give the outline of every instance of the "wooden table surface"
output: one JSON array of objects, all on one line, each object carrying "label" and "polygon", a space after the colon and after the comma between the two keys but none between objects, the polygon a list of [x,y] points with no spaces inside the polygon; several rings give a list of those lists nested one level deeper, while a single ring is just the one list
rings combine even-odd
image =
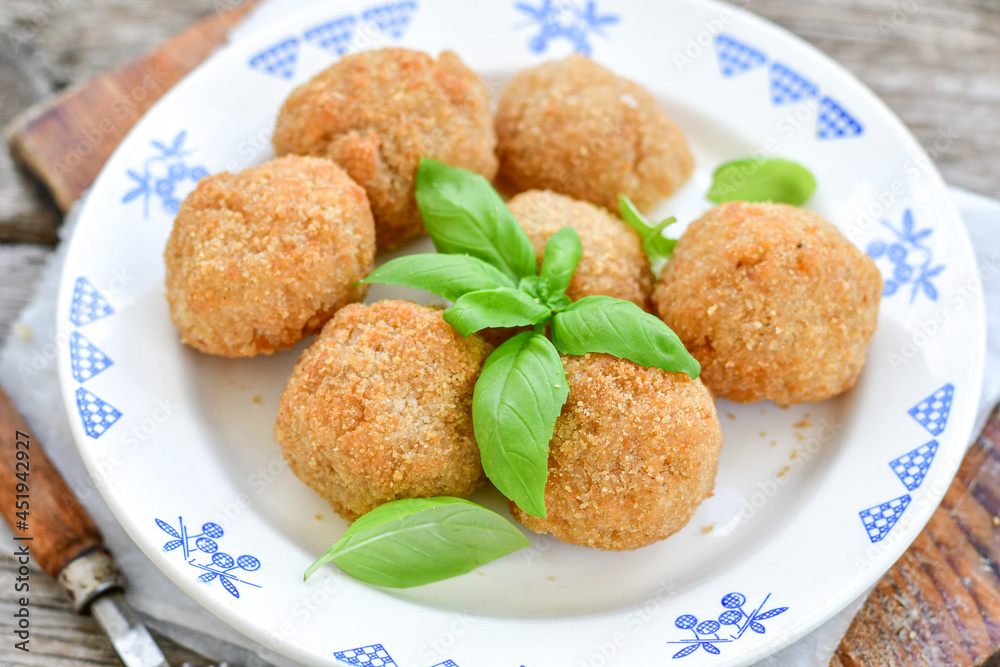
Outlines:
[{"label": "wooden table surface", "polygon": [[[806,39],[858,76],[900,116],[934,158],[946,181],[991,196],[1000,196],[1000,3],[996,0],[825,0],[821,5],[790,0],[750,0],[741,4]],[[125,63],[216,10],[213,0],[134,1],[124,0],[0,0],[0,126],[34,103],[116,65]],[[41,188],[16,168],[5,149],[0,151],[0,345],[5,339],[15,318],[30,296],[34,282],[55,244],[61,216]],[[120,665],[93,620],[73,614],[56,586],[39,573],[33,579],[33,654],[11,652],[9,637],[0,644],[0,664],[25,666]],[[7,619],[14,604],[13,561],[6,553],[0,556],[0,615]],[[193,656],[165,641],[170,659],[180,662]]]}]

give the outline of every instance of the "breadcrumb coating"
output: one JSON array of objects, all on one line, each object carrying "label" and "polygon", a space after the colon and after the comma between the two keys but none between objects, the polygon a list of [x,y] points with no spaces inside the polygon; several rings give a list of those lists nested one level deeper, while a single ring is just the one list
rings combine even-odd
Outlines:
[{"label": "breadcrumb coating", "polygon": [[496,122],[501,185],[515,193],[529,189],[548,189],[616,211],[620,194],[628,196],[640,209],[647,209],[659,199],[673,193],[691,174],[694,161],[681,131],[644,87],[618,76],[584,56],[576,54],[560,61],[550,62],[518,73],[500,96]]},{"label": "breadcrumb coating", "polygon": [[603,354],[589,354],[582,357],[563,357],[570,394],[556,425],[549,456],[549,475],[545,491],[546,519],[529,516],[511,503],[513,517],[535,532],[548,533],[565,542],[607,550],[631,550],[654,543],[682,529],[713,488],[723,438],[711,395],[701,382],[681,373],[670,373]]},{"label": "breadcrumb coating", "polygon": [[409,497],[468,496],[485,480],[473,431],[471,403],[475,384],[484,361],[493,348],[474,334],[466,340],[444,321],[440,310],[400,300],[386,300],[370,305],[354,304],[341,309],[302,355],[281,397],[275,436],[293,473],[329,502],[340,515],[352,520],[385,502]]},{"label": "breadcrumb coating", "polygon": [[355,284],[372,270],[375,248],[372,214],[364,191],[338,166],[323,159],[289,156],[234,174],[225,172],[203,178],[181,205],[166,247],[166,294],[172,318],[184,342],[206,353],[239,358],[284,349],[317,330],[343,305],[363,299],[367,286]]},{"label": "breadcrumb coating", "polygon": [[876,326],[883,281],[874,261],[851,244],[836,228],[819,215],[785,204],[729,202],[712,209],[690,226],[677,245],[652,295],[656,310],[702,365],[702,380],[717,396],[744,403],[771,399],[781,405],[823,400],[853,387],[862,369],[868,345]]},{"label": "breadcrumb coating", "polygon": [[630,301],[647,310],[654,280],[638,234],[623,221],[597,206],[549,191],[528,191],[513,197],[507,204],[531,240],[540,267],[544,256],[545,244],[550,237],[564,227],[571,227],[578,232],[583,250],[581,259],[567,290],[567,296],[574,301],[590,295],[604,295]]},{"label": "breadcrumb coating", "polygon": [[420,157],[434,158],[453,166],[475,171],[492,181],[497,171],[496,142],[489,105],[491,96],[479,76],[467,68],[454,53],[445,50],[436,61],[426,54],[394,47],[349,55],[293,91],[281,110],[272,142],[278,155],[293,153],[326,157],[340,164],[366,190],[374,212],[378,249],[391,248],[425,231],[414,197],[414,180]]}]

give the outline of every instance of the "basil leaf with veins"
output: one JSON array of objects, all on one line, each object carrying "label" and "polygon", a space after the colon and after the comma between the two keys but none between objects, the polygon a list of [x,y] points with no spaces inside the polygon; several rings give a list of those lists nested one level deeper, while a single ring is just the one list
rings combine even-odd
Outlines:
[{"label": "basil leaf with veins", "polygon": [[454,302],[468,292],[505,287],[512,288],[516,286],[513,280],[506,274],[495,267],[479,259],[465,255],[418,254],[400,257],[389,261],[377,268],[364,279],[362,283],[400,286],[421,289]]},{"label": "basil leaf with veins", "polygon": [[496,513],[470,501],[451,497],[405,499],[388,502],[365,514],[352,524],[337,542],[304,572],[306,580],[323,565],[332,562],[349,575],[364,582],[386,587],[403,588],[426,584],[466,573],[486,563],[528,546],[530,542],[518,528]]},{"label": "basil leaf with veins", "polygon": [[540,272],[540,277],[547,281],[546,287],[548,291],[547,295],[561,295],[565,293],[582,256],[582,247],[579,235],[572,227],[564,227],[551,236],[546,242],[544,256]]},{"label": "basil leaf with veins", "polygon": [[562,354],[583,355],[589,353],[608,353],[620,358],[628,359],[643,366],[660,368],[669,372],[685,372],[693,379],[700,375],[700,364],[685,348],[678,336],[660,319],[644,311],[633,303],[605,296],[590,296],[575,302],[563,311],[556,314],[552,321],[552,335],[555,346]]},{"label": "basil leaf with veins", "polygon": [[541,324],[551,318],[551,309],[523,291],[511,288],[498,288],[467,293],[460,298],[442,314],[445,321],[453,326],[462,336],[467,337],[472,333],[491,327],[504,328]]},{"label": "basil leaf with veins", "polygon": [[486,475],[501,492],[527,513],[540,518],[546,518],[544,495],[548,472],[548,452],[556,421],[568,396],[568,388],[562,362],[552,342],[541,333],[523,332],[503,343],[487,359],[475,387],[473,399],[473,418],[475,435]]},{"label": "basil leaf with veins", "polygon": [[427,230],[439,252],[449,254],[467,254],[478,258],[498,268],[516,282],[523,277],[537,275],[537,264],[533,248],[525,232],[499,195],[485,178],[473,172],[452,167],[428,158],[422,158],[416,174],[416,200]]}]

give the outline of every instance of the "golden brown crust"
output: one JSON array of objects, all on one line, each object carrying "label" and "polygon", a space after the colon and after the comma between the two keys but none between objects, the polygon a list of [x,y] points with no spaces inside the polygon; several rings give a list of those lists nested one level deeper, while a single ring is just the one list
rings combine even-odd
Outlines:
[{"label": "golden brown crust", "polygon": [[319,329],[340,307],[364,297],[365,286],[353,286],[372,269],[375,249],[372,215],[365,193],[340,167],[326,160],[288,156],[233,174],[226,172],[204,178],[181,205],[165,250],[167,296],[172,318],[184,342],[204,352],[232,357],[250,356],[287,348]]},{"label": "golden brown crust", "polygon": [[424,231],[423,224],[414,199],[414,178],[420,157],[428,157],[482,174],[491,181],[496,173],[495,139],[489,107],[490,93],[478,76],[462,64],[456,55],[446,50],[436,61],[424,53],[402,49],[383,49],[347,56],[295,90],[286,101],[277,120],[273,142],[278,155],[293,153],[326,157],[337,162],[367,191],[374,212],[378,248],[391,248]]},{"label": "golden brown crust", "polygon": [[605,209],[549,191],[528,191],[514,197],[508,202],[508,206],[531,240],[540,266],[544,255],[545,242],[562,227],[571,227],[579,233],[583,250],[583,255],[567,291],[567,296],[574,301],[590,295],[605,295],[630,301],[647,310],[654,278],[637,233],[621,220],[609,214]]},{"label": "golden brown crust", "polygon": [[529,516],[511,503],[514,518],[536,532],[548,532],[564,542],[608,550],[633,550],[665,538],[683,528],[713,487],[722,437],[712,398],[701,382],[681,373],[669,373],[605,355],[563,358],[570,394],[558,420],[550,447],[549,474],[545,495],[547,520]]},{"label": "golden brown crust", "polygon": [[680,129],[669,119],[649,92],[636,83],[623,79],[583,56],[574,55],[562,61],[550,62],[518,73],[501,94],[496,119],[497,151],[500,161],[499,181],[514,193],[529,189],[549,189],[617,211],[619,194],[629,196],[640,209],[646,209],[659,199],[672,193],[687,179],[693,168],[693,159]]},{"label": "golden brown crust", "polygon": [[453,496],[468,497],[484,480],[478,448],[474,440],[471,407],[474,385],[491,347],[474,334],[465,340],[443,320],[440,310],[405,301],[387,300],[370,305],[354,304],[339,311],[301,357],[282,395],[275,435],[293,472],[331,504],[339,514],[351,520],[389,500],[413,497]]},{"label": "golden brown crust", "polygon": [[717,396],[744,403],[771,399],[782,405],[826,399],[853,387],[864,363],[867,347],[875,328],[883,281],[875,264],[820,215],[787,205],[730,202],[714,208],[692,224],[680,240],[655,289],[653,298],[655,309],[702,365],[702,380]]}]

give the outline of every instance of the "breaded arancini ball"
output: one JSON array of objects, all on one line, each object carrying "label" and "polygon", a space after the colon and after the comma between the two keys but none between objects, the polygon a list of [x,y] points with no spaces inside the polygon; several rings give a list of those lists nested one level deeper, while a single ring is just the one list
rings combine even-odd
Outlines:
[{"label": "breaded arancini ball", "polygon": [[374,212],[378,248],[391,248],[425,231],[414,197],[414,178],[421,156],[479,173],[491,181],[496,174],[495,137],[489,105],[490,93],[477,74],[468,69],[453,52],[445,51],[436,61],[426,54],[396,47],[348,55],[292,92],[281,110],[272,141],[278,155],[293,153],[326,157],[338,163],[366,190]]},{"label": "breaded arancini ball", "polygon": [[672,193],[687,179],[693,168],[693,159],[682,132],[662,110],[653,96],[644,87],[622,78],[582,55],[573,55],[564,60],[546,63],[518,73],[500,95],[496,122],[501,184],[515,193],[529,189],[549,189],[617,211],[619,194],[628,196],[640,209],[647,209],[659,199]]},{"label": "breaded arancini ball", "polygon": [[773,399],[779,406],[826,399],[852,387],[860,374],[876,323],[883,282],[874,261],[851,244],[834,226],[815,213],[784,204],[731,202],[713,208],[692,224],[682,236],[655,289],[652,301],[661,318],[676,332],[692,355],[701,363],[703,383],[718,396],[742,403]]},{"label": "breaded arancini ball", "polygon": [[681,373],[670,373],[603,354],[589,354],[582,357],[562,357],[570,391],[568,399],[557,422],[549,453],[549,475],[545,492],[547,519],[531,517],[511,503],[513,517],[535,532],[548,532],[564,542],[607,550],[633,550],[665,538],[683,528],[713,488],[723,438],[711,395],[701,382]]},{"label": "breaded arancini ball", "polygon": [[580,236],[583,254],[567,290],[567,296],[574,301],[590,295],[603,295],[630,301],[647,310],[654,279],[639,236],[625,223],[598,206],[549,191],[528,191],[513,197],[507,205],[531,240],[540,266],[544,255],[545,242],[562,227],[573,227]]},{"label": "breaded arancini ball", "polygon": [[469,496],[485,479],[473,430],[471,403],[475,384],[485,360],[493,348],[473,333],[467,340],[443,320],[441,310],[401,300],[384,300],[371,305],[353,304],[339,311],[302,355],[281,397],[275,436],[293,473],[325,499],[345,518],[354,519],[388,501],[410,497]]},{"label": "breaded arancini ball", "polygon": [[231,357],[243,357],[288,348],[307,335],[316,332],[341,306],[363,299],[367,286],[355,284],[372,270],[375,250],[374,225],[366,193],[338,166],[323,159],[291,156],[270,161],[237,174],[225,172],[203,178],[181,205],[165,249],[167,298],[172,319],[184,342],[203,352]]}]

